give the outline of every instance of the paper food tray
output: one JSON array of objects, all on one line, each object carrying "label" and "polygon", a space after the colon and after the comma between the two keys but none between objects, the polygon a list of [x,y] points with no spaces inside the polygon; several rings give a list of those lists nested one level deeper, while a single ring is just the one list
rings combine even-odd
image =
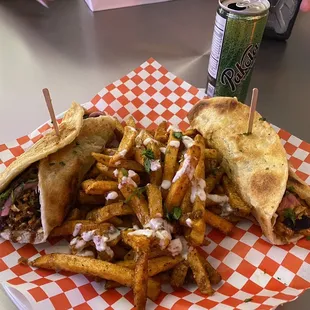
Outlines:
[{"label": "paper food tray", "polygon": [[[202,252],[223,277],[223,281],[215,287],[215,295],[208,297],[202,295],[195,285],[188,285],[179,291],[175,291],[168,285],[163,285],[161,294],[156,303],[148,300],[146,309],[196,309],[272,309],[279,305],[293,300],[310,287],[310,241],[304,239],[295,244],[280,246],[271,246],[262,235],[260,228],[247,221],[237,224],[231,236],[227,237],[209,227],[206,237],[211,240],[211,245],[202,248]],[[17,261],[21,256],[31,259],[46,253],[61,252],[67,248],[67,241],[58,239],[38,245],[16,244],[0,239],[0,280],[11,298],[20,309],[131,309],[133,305],[133,295],[131,289],[124,287],[105,291],[104,285],[82,275],[36,269],[26,266],[18,265]],[[183,130],[188,126],[187,113],[198,100],[203,97],[204,93],[166,70],[163,66],[153,59],[149,59],[129,74],[102,89],[91,101],[83,105],[91,111],[100,110],[124,120],[130,113],[140,126],[150,129],[163,120],[179,125]],[[290,160],[298,175],[309,184],[310,180],[310,145],[278,127],[274,126],[280,137]],[[37,141],[51,125],[48,121],[32,133],[0,146],[0,171],[4,170],[14,159]],[[245,302],[249,297],[251,301]]]}]

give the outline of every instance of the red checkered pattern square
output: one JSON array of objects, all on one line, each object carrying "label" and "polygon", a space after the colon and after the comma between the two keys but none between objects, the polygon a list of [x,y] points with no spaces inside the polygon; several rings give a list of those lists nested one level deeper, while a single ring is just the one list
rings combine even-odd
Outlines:
[{"label": "red checkered pattern square", "polygon": [[[201,250],[202,255],[222,274],[223,281],[215,287],[216,294],[209,297],[203,296],[194,285],[189,285],[180,291],[175,291],[168,285],[163,285],[159,299],[155,303],[149,300],[147,306],[151,309],[188,309],[194,305],[196,309],[271,309],[278,305],[294,299],[310,286],[310,242],[304,239],[293,245],[277,247],[270,245],[262,235],[261,230],[250,222],[242,222],[237,225],[230,237],[226,237],[217,231],[209,229],[207,236],[212,242]],[[74,309],[131,309],[133,305],[133,294],[129,288],[124,287],[106,292],[102,283],[98,283],[82,275],[74,275],[67,273],[56,273],[45,270],[34,270],[27,266],[21,266],[17,264],[19,256],[32,258],[45,252],[52,252],[59,244],[64,245],[68,241],[57,239],[43,245],[18,245],[0,239],[0,281],[14,286],[32,303],[36,302],[39,308]],[[183,130],[188,126],[187,113],[198,100],[204,97],[204,93],[169,72],[154,59],[150,59],[124,77],[106,87],[93,97],[91,101],[84,104],[85,108],[92,111],[103,111],[122,120],[132,114],[140,127],[151,128],[163,120],[179,125]],[[310,145],[278,127],[274,126],[280,137],[292,165],[301,178],[310,184]],[[13,160],[36,142],[51,126],[51,122],[47,122],[35,131],[10,143],[0,144],[0,171],[4,170]],[[56,116],[60,122],[63,114]]]}]

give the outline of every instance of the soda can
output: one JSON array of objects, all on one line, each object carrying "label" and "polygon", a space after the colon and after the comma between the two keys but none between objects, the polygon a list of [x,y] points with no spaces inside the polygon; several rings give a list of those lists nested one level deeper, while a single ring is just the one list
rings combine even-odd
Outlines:
[{"label": "soda can", "polygon": [[241,102],[245,102],[249,86],[254,65],[267,21],[270,4],[267,0],[219,0],[219,6],[216,15],[214,30],[208,70],[208,80],[206,90],[206,94],[211,97],[218,96],[222,96],[237,97]]}]

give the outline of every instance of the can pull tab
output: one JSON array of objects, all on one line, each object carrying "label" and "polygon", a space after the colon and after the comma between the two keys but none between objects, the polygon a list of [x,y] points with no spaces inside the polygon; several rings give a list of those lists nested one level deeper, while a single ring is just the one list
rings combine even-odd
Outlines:
[{"label": "can pull tab", "polygon": [[[238,1],[236,4],[237,7],[241,8],[245,8],[250,5],[251,1],[249,0],[244,0],[242,1]],[[252,3],[255,2],[257,1],[252,1]]]}]

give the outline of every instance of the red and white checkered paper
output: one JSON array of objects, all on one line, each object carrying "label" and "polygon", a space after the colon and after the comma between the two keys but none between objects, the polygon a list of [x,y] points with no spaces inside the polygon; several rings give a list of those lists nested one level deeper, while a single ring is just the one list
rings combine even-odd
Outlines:
[{"label": "red and white checkered paper", "polygon": [[[310,242],[304,239],[295,244],[283,246],[271,246],[262,235],[260,228],[249,222],[242,222],[237,225],[230,237],[226,237],[215,230],[209,229],[207,235],[211,242],[210,246],[200,249],[202,253],[221,274],[224,280],[215,287],[216,292],[213,296],[207,297],[201,294],[195,285],[187,285],[180,291],[175,291],[168,285],[163,285],[159,299],[155,303],[148,300],[147,309],[222,309],[270,309],[296,298],[310,287]],[[32,259],[45,253],[61,251],[66,247],[67,241],[58,239],[39,245],[29,245],[15,244],[0,239],[0,280],[16,299],[25,305],[26,301],[15,292],[21,292],[33,309],[129,309],[133,307],[133,292],[128,288],[118,288],[114,290],[105,291],[103,283],[98,283],[87,277],[63,272],[57,273],[51,271],[32,269],[31,267],[18,265],[17,261],[20,256]],[[85,107],[93,111],[99,110],[122,119],[130,114],[135,118],[139,125],[149,129],[164,120],[177,124],[184,130],[188,125],[187,113],[198,100],[204,96],[202,92],[169,72],[154,59],[150,59],[122,78],[100,91]],[[300,177],[310,184],[310,145],[281,129],[274,127],[281,138],[290,160]],[[10,164],[14,159],[41,137],[44,132],[50,128],[50,121],[33,132],[10,143],[0,145],[0,171]],[[243,302],[250,298],[250,302]]]}]

